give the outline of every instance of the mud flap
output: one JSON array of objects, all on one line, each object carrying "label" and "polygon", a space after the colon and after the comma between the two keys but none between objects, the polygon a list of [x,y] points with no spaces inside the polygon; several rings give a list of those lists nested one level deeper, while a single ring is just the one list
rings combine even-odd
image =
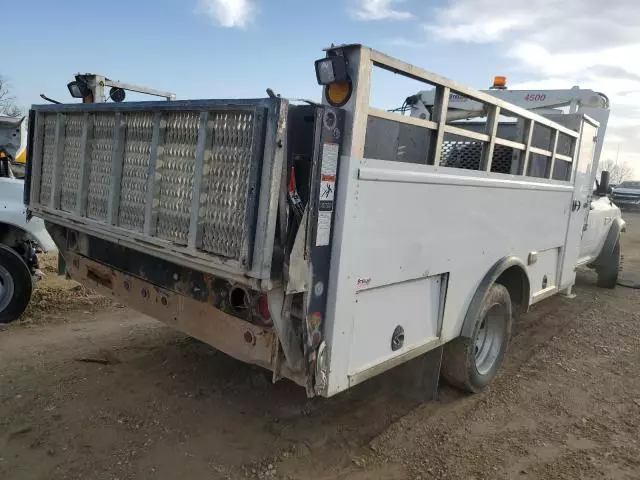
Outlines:
[{"label": "mud flap", "polygon": [[397,384],[400,389],[400,394],[409,402],[418,404],[437,401],[443,348],[444,347],[440,346],[389,371],[390,374],[396,376],[397,380]]},{"label": "mud flap", "polygon": [[438,401],[438,394],[443,347],[438,347],[417,357],[388,370],[350,388],[346,393],[351,395],[376,396],[393,405],[400,406],[402,410],[407,411],[422,404]]},{"label": "mud flap", "polygon": [[65,275],[66,273],[66,263],[64,258],[61,252],[60,252],[58,256],[58,262],[57,271],[58,275]]}]

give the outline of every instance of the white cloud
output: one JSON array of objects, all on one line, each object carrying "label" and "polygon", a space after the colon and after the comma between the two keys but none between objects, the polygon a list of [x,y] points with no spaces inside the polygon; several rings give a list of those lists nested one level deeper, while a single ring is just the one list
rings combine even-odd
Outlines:
[{"label": "white cloud", "polygon": [[493,11],[481,8],[481,4],[493,3],[485,0],[480,0],[477,4],[472,1],[464,1],[454,2],[449,8],[436,10],[436,23],[428,24],[424,26],[426,30],[445,40],[459,40],[480,43],[490,43],[500,39],[509,32],[533,25],[537,19],[535,14],[530,12],[515,11],[510,15],[498,15]]},{"label": "white cloud", "polygon": [[640,175],[640,63],[636,61],[640,56],[640,29],[636,26],[640,15],[640,0],[617,0],[603,4],[601,0],[469,0],[448,0],[446,7],[435,10],[434,20],[424,26],[425,30],[440,40],[476,43],[491,43],[502,49],[503,55],[513,61],[515,69],[533,80],[517,86],[521,88],[569,88],[574,85],[603,92],[610,98],[612,114],[604,147],[605,155],[618,150],[619,145],[629,161],[635,163],[636,170]]},{"label": "white cloud", "polygon": [[230,27],[244,28],[253,20],[256,10],[256,6],[253,0],[200,0],[199,6],[201,11],[206,14],[216,23],[224,27]]},{"label": "white cloud", "polygon": [[398,47],[417,49],[424,48],[426,45],[424,41],[416,41],[412,40],[402,37],[394,37],[387,40],[386,43],[393,46]]},{"label": "white cloud", "polygon": [[356,6],[354,13],[355,18],[362,20],[383,20],[387,19],[396,20],[403,20],[412,18],[413,14],[407,11],[397,10],[394,8],[394,4],[400,3],[404,0],[355,0]]},{"label": "white cloud", "polygon": [[543,46],[578,51],[595,47],[606,47],[618,44],[625,44],[639,35],[636,26],[640,5],[636,0],[616,0],[605,5],[599,0],[511,0],[507,2],[499,0],[448,0],[446,7],[435,10],[435,21],[426,26],[443,39],[453,39],[477,42],[486,42],[505,38],[510,34],[516,33]]}]

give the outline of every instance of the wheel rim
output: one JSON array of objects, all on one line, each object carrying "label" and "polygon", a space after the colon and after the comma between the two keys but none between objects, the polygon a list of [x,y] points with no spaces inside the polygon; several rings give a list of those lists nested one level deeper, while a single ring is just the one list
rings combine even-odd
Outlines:
[{"label": "wheel rim", "polygon": [[477,371],[483,375],[487,374],[495,364],[499,357],[506,333],[506,327],[507,323],[505,318],[508,314],[503,305],[496,304],[487,311],[478,330],[474,344],[475,362]]},{"label": "wheel rim", "polygon": [[13,296],[14,292],[14,282],[12,277],[7,269],[0,265],[0,312],[4,311],[9,304]]}]

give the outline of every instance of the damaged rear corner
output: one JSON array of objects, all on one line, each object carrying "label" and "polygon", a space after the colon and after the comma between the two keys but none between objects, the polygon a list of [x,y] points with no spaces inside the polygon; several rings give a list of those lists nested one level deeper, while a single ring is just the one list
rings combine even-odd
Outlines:
[{"label": "damaged rear corner", "polygon": [[289,115],[289,125],[287,175],[280,204],[286,203],[286,220],[279,225],[286,225],[286,234],[281,237],[284,254],[284,288],[269,293],[270,305],[274,313],[274,324],[281,342],[283,355],[287,368],[304,372],[308,396],[326,395],[326,374],[325,363],[327,350],[324,335],[334,214],[340,152],[340,143],[344,121],[344,112],[337,108],[304,105],[291,107]]}]

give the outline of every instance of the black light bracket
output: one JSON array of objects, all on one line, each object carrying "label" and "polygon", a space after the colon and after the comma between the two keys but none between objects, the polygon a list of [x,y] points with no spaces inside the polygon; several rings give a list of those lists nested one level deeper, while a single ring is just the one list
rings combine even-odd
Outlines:
[{"label": "black light bracket", "polygon": [[349,77],[347,70],[347,64],[345,58],[342,56],[334,55],[330,55],[315,62],[316,77],[319,85],[328,85],[332,83],[348,81]]}]

